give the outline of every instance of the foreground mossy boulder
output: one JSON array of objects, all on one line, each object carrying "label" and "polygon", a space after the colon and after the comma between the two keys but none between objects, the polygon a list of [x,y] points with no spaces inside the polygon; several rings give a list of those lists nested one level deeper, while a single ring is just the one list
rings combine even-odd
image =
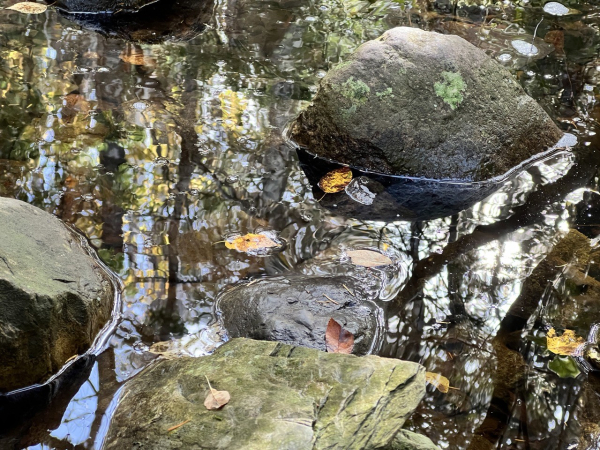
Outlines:
[{"label": "foreground mossy boulder", "polygon": [[[425,372],[423,367],[415,363],[372,356],[360,357],[322,352],[318,350],[239,338],[230,341],[208,357],[158,361],[126,384],[104,442],[104,449],[122,449],[139,448],[160,450],[182,448],[268,450],[301,449],[390,449],[394,438],[408,417],[417,406],[425,392]],[[221,410],[208,411],[203,403],[209,391],[205,376],[209,379],[214,389],[228,391],[232,398]],[[168,432],[169,428],[190,420],[175,431]]]},{"label": "foreground mossy boulder", "polygon": [[107,274],[82,245],[80,238],[68,229],[61,221],[50,214],[21,201],[0,197],[0,392],[6,392],[44,381],[59,370],[70,357],[86,352],[103,326],[110,320],[115,296],[113,285]]},{"label": "foreground mossy boulder", "polygon": [[540,106],[526,94],[510,73],[480,50],[460,37],[429,32],[413,28],[400,27],[388,31],[379,38],[364,44],[345,62],[333,68],[322,81],[313,103],[299,117],[290,130],[292,139],[315,155],[356,167],[387,174],[440,179],[483,181],[503,174],[524,161],[556,144],[563,134]]}]

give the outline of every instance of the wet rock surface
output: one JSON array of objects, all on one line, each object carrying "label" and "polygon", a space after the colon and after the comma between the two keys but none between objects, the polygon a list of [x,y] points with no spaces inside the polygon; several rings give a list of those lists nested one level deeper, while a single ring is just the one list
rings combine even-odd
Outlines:
[{"label": "wet rock surface", "polygon": [[[131,448],[158,449],[193,448],[228,449],[232,448],[257,449],[364,449],[387,448],[425,392],[424,368],[416,363],[370,356],[358,358],[352,355],[331,354],[310,349],[244,339],[233,339],[209,357],[159,361],[127,383],[105,439],[104,450]],[[209,392],[205,377],[209,378],[214,389],[229,391],[231,401],[220,410],[208,411],[202,403]],[[168,429],[189,419],[189,421],[173,432]]]},{"label": "wet rock surface", "polygon": [[300,145],[314,154],[331,160],[382,173],[437,179],[483,181],[503,174],[524,161],[556,144],[562,133],[539,105],[527,95],[511,74],[480,50],[460,37],[433,33],[413,28],[399,27],[386,32],[378,39],[365,43],[345,62],[333,68],[323,80],[311,106],[300,115],[291,130],[291,136]]},{"label": "wet rock surface", "polygon": [[439,447],[434,444],[430,439],[425,436],[406,430],[401,430],[395,437],[389,449],[390,450],[439,450]]},{"label": "wet rock surface", "polygon": [[[80,25],[110,37],[116,37],[140,43],[158,43],[168,40],[190,40],[205,30],[207,24],[210,20],[214,5],[212,0],[201,1],[183,0],[168,1],[162,0],[151,2],[139,2],[137,9],[132,7],[123,9],[114,14],[90,14],[80,13],[87,11],[77,2],[67,1],[68,7],[62,11],[68,19]],[[92,8],[96,7],[101,11],[114,11],[113,1],[88,6]],[[139,10],[140,6],[148,5]],[[84,1],[82,5],[87,5]]]},{"label": "wet rock surface", "polygon": [[368,354],[378,338],[378,307],[366,299],[360,287],[352,277],[317,277],[298,275],[287,276],[266,278],[253,282],[237,285],[221,294],[217,302],[217,308],[224,326],[231,337],[245,337],[307,347],[326,351],[325,335],[329,320],[333,318],[355,337],[353,353],[361,355]]},{"label": "wet rock surface", "polygon": [[54,6],[72,13],[112,13],[138,11],[140,8],[157,2],[157,0],[60,0],[56,2],[51,2]]},{"label": "wet rock surface", "polygon": [[2,364],[0,368],[0,393],[42,382],[59,370],[68,359],[87,350],[98,333],[110,318],[114,300],[113,286],[106,273],[83,247],[79,238],[55,217],[30,205],[16,200],[0,198],[0,347],[2,351]]}]

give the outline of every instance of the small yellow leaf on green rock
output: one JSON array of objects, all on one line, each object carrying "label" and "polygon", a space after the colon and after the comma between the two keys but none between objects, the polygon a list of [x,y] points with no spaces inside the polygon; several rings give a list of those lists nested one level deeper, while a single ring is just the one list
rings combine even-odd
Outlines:
[{"label": "small yellow leaf on green rock", "polygon": [[555,328],[551,328],[547,334],[547,349],[558,355],[569,356],[574,355],[580,346],[585,343],[584,339],[578,336],[576,336],[574,330],[565,330],[561,336],[557,336]]},{"label": "small yellow leaf on green rock", "polygon": [[343,167],[332,171],[323,176],[319,182],[318,185],[321,190],[326,193],[335,193],[343,191],[347,185],[351,182],[353,177],[351,169],[347,167]]},{"label": "small yellow leaf on green rock", "polygon": [[4,9],[17,11],[22,13],[31,14],[41,14],[47,10],[47,6],[45,5],[32,2],[20,2]]}]

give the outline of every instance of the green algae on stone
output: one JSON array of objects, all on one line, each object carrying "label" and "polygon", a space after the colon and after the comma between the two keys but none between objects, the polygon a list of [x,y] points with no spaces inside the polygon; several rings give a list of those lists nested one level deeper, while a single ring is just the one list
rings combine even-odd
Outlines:
[{"label": "green algae on stone", "polygon": [[436,95],[438,95],[443,101],[449,105],[452,110],[455,110],[464,99],[462,94],[466,89],[466,85],[460,73],[456,72],[449,72],[445,71],[441,73],[443,81],[435,83],[434,87]]},{"label": "green algae on stone", "polygon": [[393,93],[393,89],[390,87],[388,87],[388,88],[382,91],[378,92],[376,92],[376,95],[377,97],[382,99],[388,97],[394,97]]},{"label": "green algae on stone", "polygon": [[342,85],[340,89],[340,94],[352,102],[354,106],[359,106],[364,104],[367,102],[370,92],[370,88],[367,84],[360,80],[355,80],[353,76],[351,76]]},{"label": "green algae on stone", "polygon": [[[109,428],[103,450],[129,449],[138,446],[146,450],[184,448],[231,449],[262,450],[300,449],[358,450],[387,448],[424,395],[425,389],[424,368],[416,363],[372,356],[361,357],[329,353],[302,347],[295,347],[278,343],[237,338],[223,345],[210,356],[158,361],[127,382]],[[202,404],[209,390],[204,377],[209,379],[215,389],[229,391],[232,400],[219,411],[208,411]],[[168,434],[169,428],[190,419],[187,424]]]}]

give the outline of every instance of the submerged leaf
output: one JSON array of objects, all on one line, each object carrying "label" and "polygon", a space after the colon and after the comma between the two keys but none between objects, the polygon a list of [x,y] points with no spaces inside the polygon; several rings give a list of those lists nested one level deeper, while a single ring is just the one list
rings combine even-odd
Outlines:
[{"label": "submerged leaf", "polygon": [[374,267],[385,266],[393,264],[393,261],[388,257],[380,253],[374,251],[366,250],[355,250],[353,251],[348,251],[347,254],[351,259],[352,264],[359,266],[368,267]]},{"label": "submerged leaf", "polygon": [[128,48],[122,52],[119,57],[122,61],[134,65],[140,65],[138,66],[151,65],[154,61],[150,58],[146,58],[143,50],[135,48]]},{"label": "submerged leaf", "polygon": [[335,319],[331,318],[328,323],[325,339],[327,352],[336,353],[351,354],[354,346],[354,335],[342,327]]},{"label": "submerged leaf", "polygon": [[578,336],[576,336],[574,330],[565,330],[561,336],[557,336],[555,329],[551,328],[548,332],[546,337],[548,350],[558,355],[569,356],[575,354],[578,348],[585,343],[584,339]]},{"label": "submerged leaf", "polygon": [[225,240],[225,246],[229,249],[234,249],[240,252],[250,252],[270,248],[279,247],[279,244],[264,234],[256,234],[250,233],[231,240]]},{"label": "submerged leaf", "polygon": [[319,182],[318,185],[321,190],[326,193],[337,193],[343,191],[347,185],[351,182],[353,177],[351,169],[347,167],[343,167],[332,171],[323,176]]},{"label": "submerged leaf", "polygon": [[571,357],[567,357],[555,356],[555,358],[548,364],[548,368],[562,378],[576,378],[580,373],[579,367],[578,367],[576,362]]},{"label": "submerged leaf", "polygon": [[20,2],[4,9],[17,11],[22,13],[31,14],[40,14],[46,11],[47,7],[46,5],[30,2]]},{"label": "submerged leaf", "polygon": [[430,372],[426,372],[425,377],[427,383],[431,384],[442,393],[447,393],[450,387],[449,380],[445,377],[439,374]]},{"label": "submerged leaf", "polygon": [[209,381],[207,377],[207,380],[210,391],[205,400],[204,405],[208,410],[216,410],[220,409],[227,404],[230,400],[230,395],[228,391],[220,391],[213,389]]}]

